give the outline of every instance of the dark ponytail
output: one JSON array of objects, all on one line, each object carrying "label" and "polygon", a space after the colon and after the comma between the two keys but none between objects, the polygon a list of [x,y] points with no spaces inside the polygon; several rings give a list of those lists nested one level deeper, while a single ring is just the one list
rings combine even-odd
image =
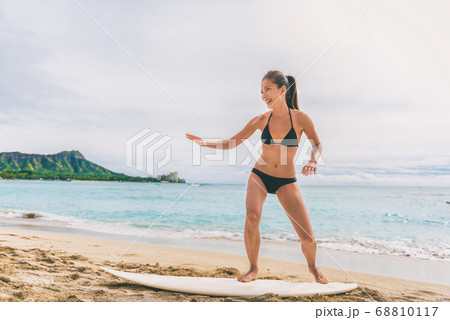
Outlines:
[{"label": "dark ponytail", "polygon": [[276,70],[272,70],[267,72],[264,76],[262,80],[263,81],[267,79],[274,83],[279,89],[284,85],[287,89],[285,97],[286,97],[286,102],[289,108],[299,110],[297,90],[296,83],[296,79],[292,76],[288,75],[284,75],[281,71]]},{"label": "dark ponytail", "polygon": [[296,79],[292,76],[290,75],[285,76],[287,77],[289,84],[289,89],[287,92],[286,98],[289,108],[299,110],[298,99],[296,83]]}]

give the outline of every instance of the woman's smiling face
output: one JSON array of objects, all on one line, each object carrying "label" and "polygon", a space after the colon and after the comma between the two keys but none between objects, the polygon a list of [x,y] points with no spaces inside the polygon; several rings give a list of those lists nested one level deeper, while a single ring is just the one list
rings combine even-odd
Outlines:
[{"label": "woman's smiling face", "polygon": [[277,87],[274,83],[267,79],[266,79],[262,81],[261,86],[261,95],[262,99],[266,104],[269,108],[273,108],[275,101],[278,105],[278,103],[282,102],[282,98],[279,97],[286,91],[283,85],[281,88],[277,88]]}]

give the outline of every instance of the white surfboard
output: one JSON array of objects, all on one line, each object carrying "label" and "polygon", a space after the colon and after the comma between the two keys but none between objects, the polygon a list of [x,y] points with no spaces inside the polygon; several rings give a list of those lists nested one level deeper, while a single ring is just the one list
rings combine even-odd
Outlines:
[{"label": "white surfboard", "polygon": [[219,278],[197,277],[171,276],[125,272],[106,268],[101,268],[107,272],[135,283],[155,288],[171,291],[212,296],[244,296],[249,297],[262,295],[266,293],[271,293],[279,295],[280,297],[299,296],[318,294],[330,295],[350,291],[358,287],[357,283],[333,283],[323,284],[312,282],[293,282],[278,280],[259,279],[246,283],[238,281],[236,278]]}]

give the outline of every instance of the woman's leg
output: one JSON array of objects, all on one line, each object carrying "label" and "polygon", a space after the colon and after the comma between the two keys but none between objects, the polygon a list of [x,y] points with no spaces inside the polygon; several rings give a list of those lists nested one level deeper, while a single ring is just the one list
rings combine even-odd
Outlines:
[{"label": "woman's leg", "polygon": [[287,214],[295,230],[301,241],[301,247],[308,264],[309,271],[314,275],[316,282],[323,283],[328,283],[326,278],[315,264],[317,244],[312,228],[311,222],[298,185],[297,183],[291,183],[283,186],[277,190],[276,194],[283,208]]},{"label": "woman's leg", "polygon": [[259,176],[252,172],[249,177],[247,189],[246,206],[246,216],[244,234],[244,238],[248,259],[249,259],[250,267],[248,272],[238,277],[237,281],[248,282],[257,279],[258,267],[258,257],[260,246],[260,237],[259,226],[264,202],[267,196],[267,192],[264,184]]}]

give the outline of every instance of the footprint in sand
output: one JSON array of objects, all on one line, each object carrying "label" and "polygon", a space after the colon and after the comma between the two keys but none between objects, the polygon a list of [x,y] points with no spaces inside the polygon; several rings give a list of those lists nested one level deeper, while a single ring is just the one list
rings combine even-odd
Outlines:
[{"label": "footprint in sand", "polygon": [[82,261],[86,261],[89,260],[85,257],[81,255],[76,254],[68,256],[69,259]]},{"label": "footprint in sand", "polygon": [[69,278],[73,280],[76,280],[80,278],[79,274],[75,273],[74,273],[70,275],[69,274]]}]

